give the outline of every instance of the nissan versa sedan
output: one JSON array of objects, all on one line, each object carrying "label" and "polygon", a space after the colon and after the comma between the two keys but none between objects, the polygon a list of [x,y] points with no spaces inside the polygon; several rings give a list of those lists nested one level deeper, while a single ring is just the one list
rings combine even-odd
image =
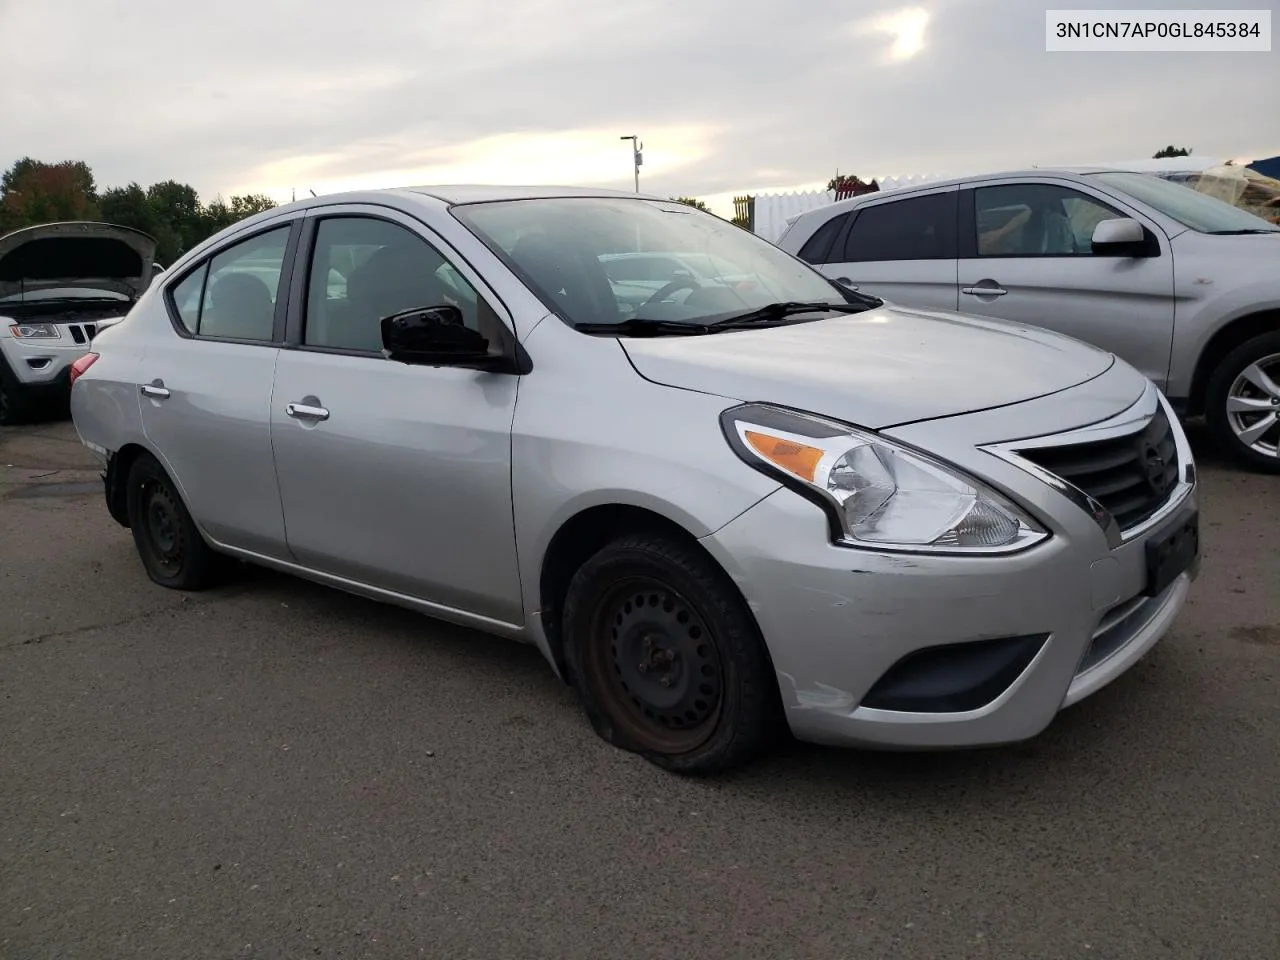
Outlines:
[{"label": "nissan versa sedan", "polygon": [[[592,727],[606,740],[677,773],[705,773],[745,763],[787,728],[803,741],[896,748],[962,747],[1024,740],[1129,668],[1166,633],[1185,601],[1199,567],[1196,473],[1184,434],[1156,385],[1110,353],[1048,331],[937,310],[894,308],[839,286],[800,261],[720,218],[662,198],[590,190],[451,187],[353,193],[308,199],[241,221],[187,253],[76,364],[71,410],[82,442],[102,460],[107,510],[131,532],[146,572],[159,585],[188,591],[215,583],[231,560],[249,561],[537,646],[556,673],[577,689]],[[701,257],[713,275],[681,273],[636,305],[621,303],[604,265],[632,252]]]}]

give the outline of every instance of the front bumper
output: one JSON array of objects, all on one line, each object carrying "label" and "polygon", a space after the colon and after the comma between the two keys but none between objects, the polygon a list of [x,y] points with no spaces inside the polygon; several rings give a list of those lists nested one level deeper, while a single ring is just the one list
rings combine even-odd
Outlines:
[{"label": "front bumper", "polygon": [[17,382],[27,389],[54,392],[65,392],[69,387],[69,377],[71,365],[90,350],[89,344],[76,344],[68,337],[64,339],[21,339],[5,336],[0,338],[0,353]]},{"label": "front bumper", "polygon": [[[833,744],[912,748],[980,746],[1025,740],[1041,732],[1061,709],[1093,693],[1125,672],[1169,630],[1198,574],[1198,560],[1154,596],[1144,597],[1148,574],[1147,543],[1178,528],[1198,508],[1193,469],[1157,518],[1120,542],[1071,499],[1009,462],[969,458],[973,467],[986,463],[982,474],[1031,507],[1054,533],[1048,541],[1016,555],[963,557],[879,552],[837,546],[830,543],[826,518],[814,504],[783,488],[702,541],[737,581],[757,619],[774,664],[790,728],[800,740]],[[948,657],[963,644],[1019,643],[1026,654],[980,701],[938,700],[928,709],[880,708],[886,683],[939,647]],[[1182,461],[1190,466],[1190,452],[1180,426],[1174,424]]]}]

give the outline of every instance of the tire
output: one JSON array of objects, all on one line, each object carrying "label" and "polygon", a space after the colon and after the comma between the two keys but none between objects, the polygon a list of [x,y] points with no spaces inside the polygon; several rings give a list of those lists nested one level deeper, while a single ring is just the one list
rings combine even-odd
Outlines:
[{"label": "tire", "polygon": [[[1264,472],[1280,473],[1280,331],[1257,336],[1241,345],[1226,356],[1212,373],[1206,392],[1206,418],[1214,440],[1222,451],[1239,462]],[[1250,445],[1241,434],[1251,428],[1264,430]],[[1261,369],[1267,377],[1257,377],[1256,369]]]},{"label": "tire", "polygon": [[32,413],[32,404],[27,392],[12,373],[4,359],[0,356],[0,425],[9,426],[19,425],[28,421]]},{"label": "tire", "polygon": [[597,734],[615,746],[640,755],[668,771],[689,775],[716,773],[746,764],[770,746],[781,725],[774,671],[753,617],[728,577],[697,549],[661,535],[639,534],[621,537],[600,550],[577,571],[568,588],[562,623],[569,677]]},{"label": "tire", "polygon": [[129,524],[139,555],[149,577],[157,584],[172,589],[195,591],[216,585],[223,570],[222,558],[209,547],[202,537],[172,482],[156,459],[145,453],[139,455],[130,468],[127,479],[126,499]]}]

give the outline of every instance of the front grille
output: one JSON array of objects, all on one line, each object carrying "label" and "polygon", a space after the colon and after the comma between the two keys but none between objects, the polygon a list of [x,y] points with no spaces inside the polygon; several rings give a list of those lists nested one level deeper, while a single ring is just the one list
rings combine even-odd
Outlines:
[{"label": "front grille", "polygon": [[1083,491],[1107,509],[1123,531],[1136,526],[1152,516],[1165,504],[1177,485],[1179,464],[1172,426],[1162,405],[1146,426],[1137,432],[1117,438],[1074,444],[1019,450],[1021,456]]},{"label": "front grille", "polygon": [[96,331],[96,324],[88,323],[83,324],[69,324],[68,329],[73,341],[77,344],[84,344],[90,341],[94,338]]}]

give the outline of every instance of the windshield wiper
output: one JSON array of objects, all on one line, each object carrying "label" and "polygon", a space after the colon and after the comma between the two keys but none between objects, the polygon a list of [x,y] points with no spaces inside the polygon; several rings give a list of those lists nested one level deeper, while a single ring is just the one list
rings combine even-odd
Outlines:
[{"label": "windshield wiper", "polygon": [[686,335],[695,334],[706,334],[709,326],[705,323],[633,317],[619,322],[577,323],[573,325],[573,329],[590,334],[615,334],[637,336]]},{"label": "windshield wiper", "polygon": [[1238,229],[1207,231],[1211,235],[1218,235],[1222,236],[1229,235],[1240,235],[1263,234],[1280,233],[1280,228],[1274,228],[1270,229],[1264,228],[1243,228]]},{"label": "windshield wiper", "polygon": [[860,313],[872,308],[868,305],[849,303],[808,302],[787,301],[769,304],[751,311],[722,318],[707,325],[711,330],[721,330],[755,326],[779,322],[796,315],[811,313]]}]

